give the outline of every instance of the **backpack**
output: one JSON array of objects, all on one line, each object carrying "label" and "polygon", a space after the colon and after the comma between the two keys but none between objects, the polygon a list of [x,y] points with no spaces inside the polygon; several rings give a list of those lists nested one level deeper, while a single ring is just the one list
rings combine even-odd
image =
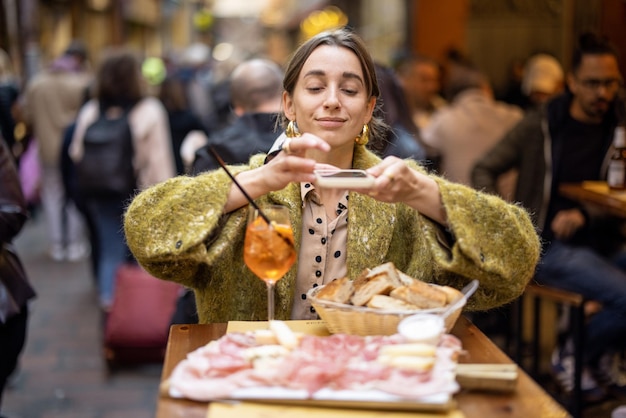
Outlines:
[{"label": "backpack", "polygon": [[78,193],[82,196],[121,198],[125,199],[132,195],[136,187],[136,177],[133,162],[134,151],[131,131],[128,119],[128,115],[131,109],[127,108],[118,118],[110,119],[106,117],[106,112],[100,112],[98,119],[87,128],[83,140],[84,151],[82,160],[76,164],[76,178]]}]

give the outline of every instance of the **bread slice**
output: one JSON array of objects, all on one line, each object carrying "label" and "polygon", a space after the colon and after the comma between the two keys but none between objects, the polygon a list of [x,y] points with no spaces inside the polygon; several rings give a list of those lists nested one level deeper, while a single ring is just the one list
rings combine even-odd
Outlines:
[{"label": "bread slice", "polygon": [[400,276],[401,273],[397,270],[393,262],[388,262],[372,268],[368,271],[367,276],[372,277],[376,276],[380,274],[386,274],[390,282],[394,287],[398,287],[404,284]]},{"label": "bread slice", "polygon": [[363,279],[360,279],[355,285],[355,290],[350,300],[354,306],[365,306],[371,298],[376,295],[388,295],[395,287],[392,281],[386,272],[382,272],[374,276],[368,276]]},{"label": "bread slice", "polygon": [[341,277],[343,278],[335,279],[325,285],[320,289],[316,296],[317,298],[345,304],[349,303],[350,299],[354,292],[354,286],[352,281],[347,277]]},{"label": "bread slice", "polygon": [[459,296],[462,296],[462,293],[458,290],[452,287],[448,286],[441,286],[438,288],[446,294],[446,306],[456,300]]},{"label": "bread slice", "polygon": [[398,311],[414,311],[420,308],[412,304],[406,302],[402,300],[385,295],[375,295],[367,302],[367,306],[371,308],[397,312]]},{"label": "bread slice", "polygon": [[445,292],[424,282],[415,279],[410,285],[397,288],[390,292],[390,296],[394,297],[416,306],[422,309],[429,309],[442,307],[446,305],[447,301],[447,297]]},{"label": "bread slice", "polygon": [[410,285],[417,280],[401,271],[398,271],[398,275],[400,283],[399,287],[403,285],[406,286]]}]

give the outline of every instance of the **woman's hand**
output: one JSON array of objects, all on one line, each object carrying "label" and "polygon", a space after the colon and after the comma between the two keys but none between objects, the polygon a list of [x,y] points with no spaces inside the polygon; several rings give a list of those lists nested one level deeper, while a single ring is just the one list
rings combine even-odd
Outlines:
[{"label": "woman's hand", "polygon": [[360,189],[355,191],[366,194],[380,201],[392,203],[404,203],[432,219],[442,224],[446,224],[446,217],[437,183],[430,177],[407,166],[403,160],[393,156],[388,156],[380,163],[366,171],[377,179],[370,189]]},{"label": "woman's hand", "polygon": [[313,182],[315,179],[314,170],[316,167],[316,160],[306,157],[307,152],[311,150],[318,150],[327,153],[330,149],[330,145],[320,138],[314,135],[305,133],[298,137],[294,138],[286,138],[283,143],[281,152],[276,155],[269,163],[257,169],[260,175],[264,177],[269,191],[278,190],[282,189],[292,182]]},{"label": "woman's hand", "polygon": [[[304,157],[309,150],[318,150],[327,153],[330,149],[330,145],[317,136],[306,133],[296,138],[287,138],[283,144],[282,150],[266,164],[255,169],[239,173],[236,177],[237,181],[246,191],[251,198],[255,199],[269,192],[284,189],[290,182],[313,182],[315,178],[314,172],[316,160]],[[225,214],[247,204],[247,199],[233,183],[224,210]]]}]

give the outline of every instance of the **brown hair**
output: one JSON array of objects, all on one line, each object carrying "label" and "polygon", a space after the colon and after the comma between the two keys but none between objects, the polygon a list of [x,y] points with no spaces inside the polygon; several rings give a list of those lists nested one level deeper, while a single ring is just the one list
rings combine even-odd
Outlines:
[{"label": "brown hair", "polygon": [[182,81],[180,79],[173,77],[168,77],[160,84],[159,98],[168,111],[178,111],[185,110],[189,108],[185,92],[185,88]]},{"label": "brown hair", "polygon": [[140,100],[143,96],[141,75],[139,61],[135,54],[128,50],[124,49],[116,49],[107,52],[105,57],[100,66],[97,74],[96,89],[96,96],[101,103],[106,107],[111,106],[129,106],[134,104]]},{"label": "brown hair", "polygon": [[[345,48],[350,50],[356,55],[360,62],[368,97],[380,98],[380,92],[375,70],[374,62],[363,41],[359,36],[352,31],[346,28],[342,28],[336,30],[323,32],[311,38],[304,43],[296,50],[287,66],[283,83],[284,90],[291,96],[294,91],[298,78],[305,63],[314,50],[323,45],[335,46]],[[388,128],[385,123],[380,117],[373,117],[369,124],[371,136],[371,141],[381,140]],[[282,122],[285,127],[287,121],[283,114]],[[380,106],[378,99],[376,107]]]}]

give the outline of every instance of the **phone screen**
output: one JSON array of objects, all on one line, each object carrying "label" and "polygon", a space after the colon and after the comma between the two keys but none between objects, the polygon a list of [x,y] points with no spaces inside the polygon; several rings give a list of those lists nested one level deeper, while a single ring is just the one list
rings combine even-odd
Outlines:
[{"label": "phone screen", "polygon": [[323,177],[330,178],[364,178],[368,176],[363,172],[359,171],[339,171],[332,173],[322,174]]}]

